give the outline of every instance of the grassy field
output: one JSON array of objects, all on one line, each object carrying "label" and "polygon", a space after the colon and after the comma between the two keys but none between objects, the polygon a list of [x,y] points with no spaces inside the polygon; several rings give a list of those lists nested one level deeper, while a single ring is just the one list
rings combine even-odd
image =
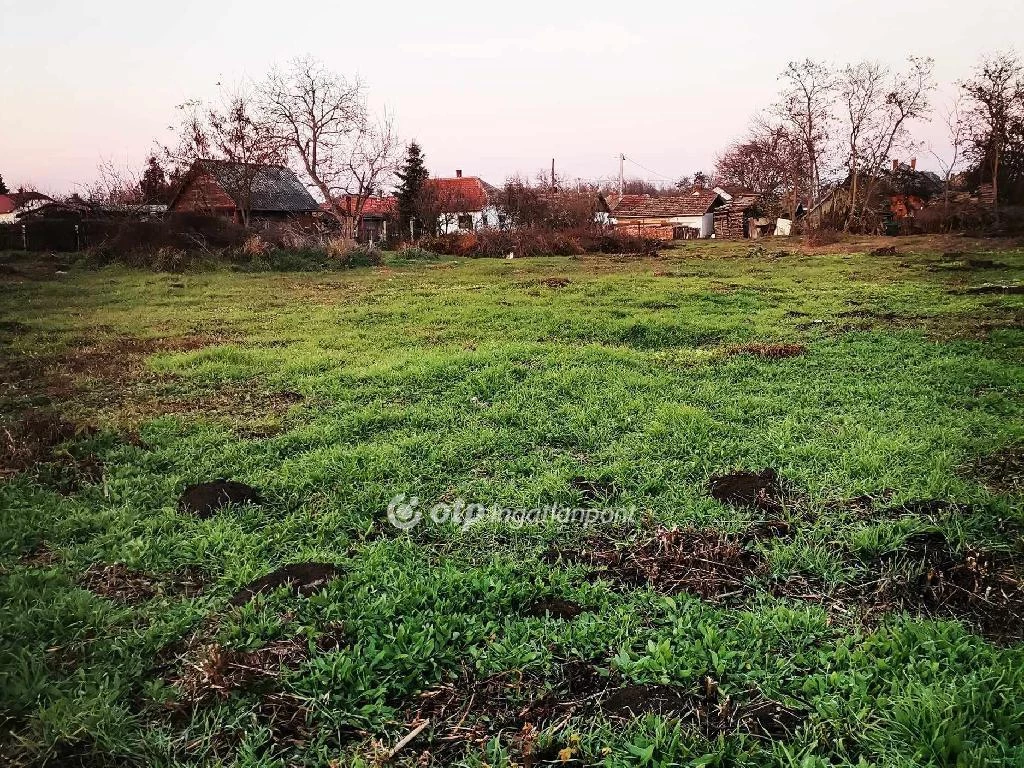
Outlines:
[{"label": "grassy field", "polygon": [[[64,272],[12,254],[0,258],[3,476],[0,480],[0,760],[11,765],[465,766],[615,765],[801,766],[1024,765],[1024,295],[1024,248],[990,242],[897,239],[898,255],[869,255],[879,241],[805,250],[794,245],[690,242],[658,257],[402,262],[346,272],[170,275],[115,269]],[[177,503],[187,485],[220,479],[249,483],[262,498],[200,515]],[[614,511],[616,521],[515,520],[493,514],[467,525],[462,502],[496,509],[589,508]],[[387,507],[401,493],[397,514],[423,516],[412,528],[393,526]]]}]

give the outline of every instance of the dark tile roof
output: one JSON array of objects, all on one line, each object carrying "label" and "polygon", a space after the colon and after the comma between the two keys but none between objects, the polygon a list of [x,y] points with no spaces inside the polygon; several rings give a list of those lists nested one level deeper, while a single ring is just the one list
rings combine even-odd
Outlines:
[{"label": "dark tile roof", "polygon": [[[375,195],[365,198],[361,214],[365,217],[376,217],[385,218],[397,214],[397,199],[393,196],[380,197]],[[334,204],[338,210],[352,216],[357,206],[358,200],[357,196],[347,194],[334,198]],[[325,211],[330,211],[330,205],[326,202],[320,207]]]},{"label": "dark tile roof", "polygon": [[224,191],[241,205],[237,191],[244,186],[248,168],[253,170],[250,209],[255,212],[311,212],[319,209],[319,205],[293,171],[287,167],[275,165],[248,166],[242,163],[210,160],[199,160],[195,167],[211,174]]},{"label": "dark tile roof", "polygon": [[612,213],[613,217],[662,217],[667,218],[685,216],[698,216],[709,212],[716,203],[721,199],[717,193],[712,190],[697,190],[683,195],[663,196],[641,195],[623,195],[614,206]]}]

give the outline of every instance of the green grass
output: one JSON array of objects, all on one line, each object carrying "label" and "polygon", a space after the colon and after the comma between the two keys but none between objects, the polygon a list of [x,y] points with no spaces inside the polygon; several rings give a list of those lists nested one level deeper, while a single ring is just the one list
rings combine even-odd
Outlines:
[{"label": "green grass", "polygon": [[[670,526],[742,531],[761,514],[723,506],[707,495],[708,478],[733,469],[775,467],[800,494],[793,537],[752,543],[777,579],[800,576],[827,589],[871,577],[872,560],[918,530],[942,530],[958,545],[1010,551],[1021,544],[1022,497],[982,481],[974,464],[1024,440],[1024,296],[961,293],[963,286],[1024,280],[1024,251],[982,244],[1003,267],[960,271],[932,241],[899,240],[899,258],[843,252],[751,259],[744,244],[690,243],[653,260],[607,258],[402,262],[342,272],[165,275],[114,268],[0,283],[0,332],[7,364],[1,408],[9,416],[48,402],[73,419],[101,427],[60,450],[103,460],[103,480],[60,493],[46,465],[11,475],[0,486],[0,710],[6,717],[2,749],[12,763],[57,765],[75,753],[93,765],[372,765],[377,741],[389,748],[408,731],[407,709],[421,693],[470,674],[478,678],[517,671],[556,686],[563,661],[591,660],[611,681],[696,687],[705,673],[738,699],[753,689],[808,713],[795,733],[770,741],[733,731],[710,740],[684,722],[650,715],[622,725],[596,714],[537,724],[541,747],[571,748],[584,765],[1024,765],[1024,656],[1021,645],[995,645],[960,623],[895,613],[865,623],[813,601],[778,597],[761,581],[753,597],[716,603],[589,579],[587,566],[543,559],[549,548],[573,549],[588,535],[577,526],[419,526],[405,534],[388,524],[386,506],[397,493],[510,507],[582,503],[569,481],[577,475],[615,483],[614,506],[636,508],[641,530],[614,529],[623,542]],[[339,625],[344,641],[284,670],[272,686],[308,709],[310,734],[298,745],[275,733],[257,690],[242,688],[172,716],[164,704],[181,695],[153,669],[159,650],[195,630],[210,615],[203,642],[242,651],[301,634],[314,640]],[[91,565],[116,563],[161,576],[194,566],[208,575],[201,595],[163,594],[129,605],[82,588],[80,577]],[[305,560],[336,562],[345,575],[309,598],[278,591],[237,609],[226,605],[236,588],[280,565]],[[57,376],[82,351],[117,348],[125,337],[156,338],[209,335],[210,347],[146,354],[136,369],[78,369],[72,379]],[[198,520],[175,508],[184,485],[221,476],[257,485],[267,501]],[[947,516],[862,517],[835,502],[889,489],[893,502],[941,498],[957,505]],[[452,758],[471,766],[525,764],[515,732],[486,731],[489,740]],[[572,621],[525,616],[524,605],[549,594],[577,601],[591,610]],[[727,353],[751,341],[804,343],[808,354],[780,361]],[[430,743],[426,733],[396,758],[409,766]],[[271,406],[268,392],[301,392],[298,404]],[[44,544],[53,561],[26,560]],[[550,276],[570,279],[562,289],[543,284]],[[134,428],[144,447],[123,438]]]}]

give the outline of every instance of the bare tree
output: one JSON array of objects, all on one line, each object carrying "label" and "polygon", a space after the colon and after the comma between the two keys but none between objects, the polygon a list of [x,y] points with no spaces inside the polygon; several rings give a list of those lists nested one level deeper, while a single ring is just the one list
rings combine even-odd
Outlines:
[{"label": "bare tree", "polygon": [[[332,201],[346,193],[355,199],[353,225],[357,231],[366,199],[381,191],[396,169],[400,148],[391,118],[372,119],[367,106],[363,85],[359,79],[350,80],[329,70],[317,59],[299,57],[283,68],[273,68],[261,88],[261,99],[265,118],[278,140],[295,159],[326,201]],[[329,204],[330,213],[342,224],[349,223],[349,213]]]},{"label": "bare tree", "polygon": [[715,175],[720,184],[738,186],[758,193],[765,208],[776,213],[787,212],[791,219],[795,217],[798,193],[805,185],[807,163],[801,138],[788,125],[772,122],[760,116],[754,120],[745,138],[730,145],[716,160]]},{"label": "bare tree", "polygon": [[995,212],[998,220],[999,180],[1002,163],[1016,123],[1024,119],[1024,66],[1016,52],[1008,51],[983,58],[976,67],[971,78],[958,84],[967,98],[971,148],[979,164],[987,166],[991,176],[995,200]]},{"label": "bare tree", "polygon": [[941,153],[929,146],[929,152],[936,161],[942,171],[944,186],[944,209],[948,213],[949,208],[952,178],[963,166],[965,158],[964,152],[967,139],[967,126],[964,113],[963,95],[959,95],[943,110],[941,118],[947,130],[948,153]]},{"label": "bare tree", "polygon": [[184,114],[179,130],[178,144],[175,148],[164,147],[167,158],[181,165],[189,165],[201,160],[214,160],[232,164],[218,179],[236,201],[243,225],[248,225],[256,181],[267,165],[279,164],[283,159],[282,147],[261,117],[255,94],[249,85],[242,85],[232,88],[223,88],[216,102],[189,101],[179,107]]},{"label": "bare tree", "polygon": [[792,131],[800,137],[807,166],[806,176],[812,201],[820,196],[822,189],[822,166],[826,159],[833,116],[832,111],[835,99],[835,81],[833,73],[827,64],[809,59],[799,62],[790,62],[781,76],[785,83],[782,93],[782,99],[776,108],[778,114]]},{"label": "bare tree", "polygon": [[[861,200],[860,217],[863,220],[886,166],[897,148],[906,148],[909,143],[909,122],[926,116],[930,109],[930,96],[935,87],[933,75],[934,61],[930,58],[908,57],[907,71],[885,72],[885,86],[881,92],[884,96],[875,109],[866,126],[859,164],[867,179]],[[852,197],[851,206],[856,206],[857,198]]]},{"label": "bare tree", "polygon": [[847,165],[850,188],[850,203],[844,228],[848,231],[852,222],[858,197],[860,173],[866,151],[864,146],[870,134],[877,130],[876,125],[884,98],[885,80],[888,75],[887,69],[878,62],[863,61],[857,64],[843,66],[839,74],[838,86],[848,149]]}]

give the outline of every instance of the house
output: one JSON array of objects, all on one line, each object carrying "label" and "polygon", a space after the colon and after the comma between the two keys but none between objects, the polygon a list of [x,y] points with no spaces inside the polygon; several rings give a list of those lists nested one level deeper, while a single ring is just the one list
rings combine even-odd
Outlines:
[{"label": "house", "polygon": [[715,186],[714,190],[725,203],[714,210],[714,234],[716,238],[734,239],[759,237],[766,233],[770,220],[760,217],[760,194],[743,188]]},{"label": "house", "polygon": [[15,222],[21,217],[45,205],[54,203],[53,199],[39,192],[19,190],[18,192],[0,195],[0,223],[10,223]]},{"label": "house", "polygon": [[[356,213],[359,202],[359,196],[346,194],[334,199],[334,204],[345,220],[346,228],[358,242],[374,242],[386,240],[390,232],[397,235],[397,199],[393,196],[374,196],[366,197],[363,203],[358,229],[356,231]],[[325,212],[330,210],[328,202],[320,206]]]},{"label": "house", "polygon": [[497,226],[501,223],[497,206],[499,190],[477,177],[464,177],[461,170],[457,170],[454,178],[429,178],[425,184],[427,207],[430,216],[436,216],[438,230],[443,234],[459,231],[470,231],[483,227]]},{"label": "house", "polygon": [[623,195],[616,202],[610,213],[610,221],[615,228],[662,240],[683,239],[694,237],[709,238],[715,233],[715,210],[726,203],[717,191],[705,189],[696,189],[686,194],[666,196],[640,195]]},{"label": "house", "polygon": [[169,207],[169,211],[177,213],[203,213],[232,219],[241,224],[248,214],[249,220],[268,221],[311,217],[321,207],[291,169],[278,165],[259,165],[210,160],[198,160],[190,168]]}]

